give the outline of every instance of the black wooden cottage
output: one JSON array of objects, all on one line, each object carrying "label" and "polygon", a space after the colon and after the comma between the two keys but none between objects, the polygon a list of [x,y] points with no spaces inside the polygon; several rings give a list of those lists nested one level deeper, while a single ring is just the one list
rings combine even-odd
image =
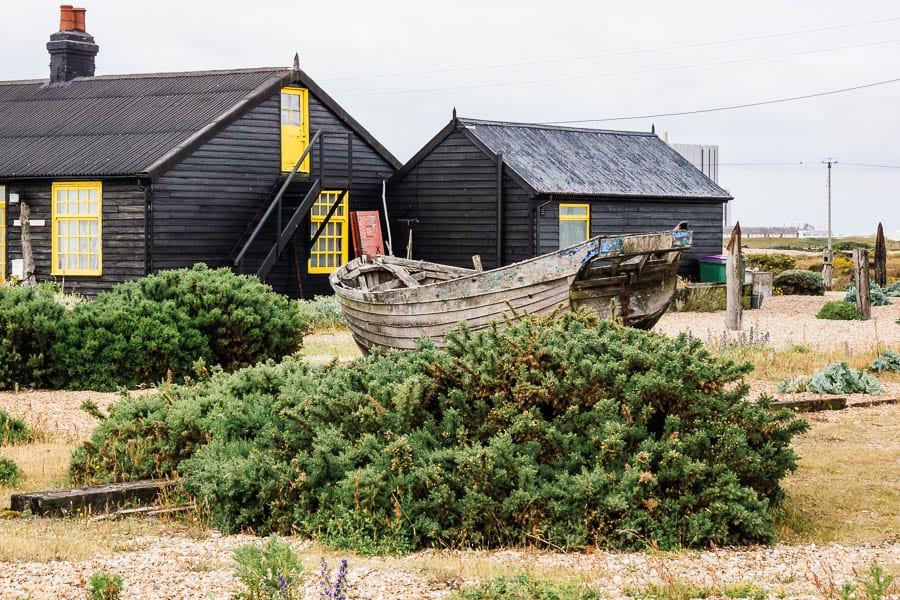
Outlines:
[{"label": "black wooden cottage", "polygon": [[485,269],[526,259],[603,233],[631,233],[671,229],[686,220],[694,232],[694,246],[682,261],[682,273],[695,274],[697,257],[721,253],[723,204],[733,198],[654,134],[497,122],[455,117],[388,182],[388,203],[396,246],[404,245],[409,227],[413,229],[413,254],[415,258],[461,266],[471,266],[471,255],[480,255]]},{"label": "black wooden cottage", "polygon": [[13,261],[22,257],[20,208],[27,203],[35,274],[38,280],[54,279],[89,295],[151,272],[203,262],[213,266],[226,265],[267,278],[279,290],[296,296],[328,292],[327,274],[349,257],[349,211],[380,209],[383,183],[400,166],[396,159],[294,63],[294,67],[94,77],[94,58],[99,48],[84,30],[83,11],[72,20],[71,7],[63,6],[60,31],[50,37],[51,71],[49,80],[0,82],[0,275],[9,278]]}]

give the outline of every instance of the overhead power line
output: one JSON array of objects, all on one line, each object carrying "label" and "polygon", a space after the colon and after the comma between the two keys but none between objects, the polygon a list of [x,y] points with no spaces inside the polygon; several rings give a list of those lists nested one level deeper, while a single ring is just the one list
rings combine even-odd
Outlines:
[{"label": "overhead power line", "polygon": [[685,111],[628,116],[543,122],[547,125],[556,125],[582,123],[592,123],[631,120],[675,116],[681,116],[726,111],[803,100],[881,86],[893,83],[900,82],[900,77],[888,80],[880,81],[861,85],[797,96],[725,106]]},{"label": "overhead power line", "polygon": [[323,79],[323,81],[335,82],[349,80],[366,80],[396,77],[430,75],[466,71],[489,70],[547,64],[555,64],[643,54],[734,44],[749,41],[764,40],[866,26],[900,21],[900,16],[882,19],[865,21],[783,32],[766,33],[721,40],[714,40],[675,45],[614,51],[599,54],[541,59],[530,61],[449,67],[441,69],[347,76]]}]

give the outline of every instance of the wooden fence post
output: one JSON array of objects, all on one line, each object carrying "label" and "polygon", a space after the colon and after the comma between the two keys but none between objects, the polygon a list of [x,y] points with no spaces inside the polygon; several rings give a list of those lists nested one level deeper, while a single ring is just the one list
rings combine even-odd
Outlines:
[{"label": "wooden fence post", "polygon": [[887,271],[886,264],[887,256],[886,245],[882,223],[879,223],[877,230],[874,255],[874,273],[875,283],[881,287],[885,287],[887,283]]},{"label": "wooden fence post", "polygon": [[731,330],[742,330],[742,304],[741,300],[743,284],[742,269],[741,234],[740,225],[738,221],[732,231],[730,240],[727,246],[726,275],[726,329]]},{"label": "wooden fence post", "polygon": [[32,244],[30,226],[30,207],[24,200],[20,205],[21,244],[23,263],[23,284],[28,285],[36,285],[36,279],[34,274],[35,268],[32,248]]},{"label": "wooden fence post", "polygon": [[871,303],[868,264],[868,250],[864,248],[855,248],[853,252],[854,272],[856,288],[856,301],[857,309],[866,321],[871,318]]}]

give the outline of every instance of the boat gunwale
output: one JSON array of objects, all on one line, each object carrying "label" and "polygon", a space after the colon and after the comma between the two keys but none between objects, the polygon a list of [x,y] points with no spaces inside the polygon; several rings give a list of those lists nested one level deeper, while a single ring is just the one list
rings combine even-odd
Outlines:
[{"label": "boat gunwale", "polygon": [[[673,242],[670,247],[649,249],[645,251],[593,256],[584,262],[568,276],[576,275],[596,258],[614,258],[618,256],[634,256],[665,252],[683,252],[692,246],[692,232],[685,231],[688,235],[688,243],[675,246],[676,234],[683,232],[676,230],[660,231],[621,235],[599,235],[574,245],[542,254],[522,261],[484,271],[472,270],[434,262],[410,259],[387,255],[377,255],[371,258],[386,259],[402,266],[404,262],[411,263],[434,265],[469,271],[459,277],[420,285],[413,288],[403,287],[386,290],[372,291],[349,287],[341,277],[341,273],[349,272],[354,264],[377,264],[377,262],[361,262],[362,257],[356,258],[342,265],[330,274],[329,279],[332,288],[338,296],[343,295],[354,299],[371,302],[415,291],[423,291],[433,289],[438,286],[444,286],[451,282],[460,283],[467,279],[474,279],[505,271],[516,270],[530,263],[542,261],[555,256],[572,255],[596,245],[599,250],[601,240],[616,240],[635,239],[651,236],[670,236]],[[520,287],[527,287],[535,283],[529,283]]]}]

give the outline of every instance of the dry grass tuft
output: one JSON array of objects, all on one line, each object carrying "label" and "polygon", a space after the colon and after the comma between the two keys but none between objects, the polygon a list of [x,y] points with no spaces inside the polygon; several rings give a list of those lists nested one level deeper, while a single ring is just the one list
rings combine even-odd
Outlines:
[{"label": "dry grass tuft", "polygon": [[900,405],[892,405],[807,415],[812,429],[793,443],[801,458],[799,470],[785,480],[784,485],[788,495],[780,525],[781,541],[792,543],[821,543],[834,542],[843,544],[897,542],[900,529]]}]

